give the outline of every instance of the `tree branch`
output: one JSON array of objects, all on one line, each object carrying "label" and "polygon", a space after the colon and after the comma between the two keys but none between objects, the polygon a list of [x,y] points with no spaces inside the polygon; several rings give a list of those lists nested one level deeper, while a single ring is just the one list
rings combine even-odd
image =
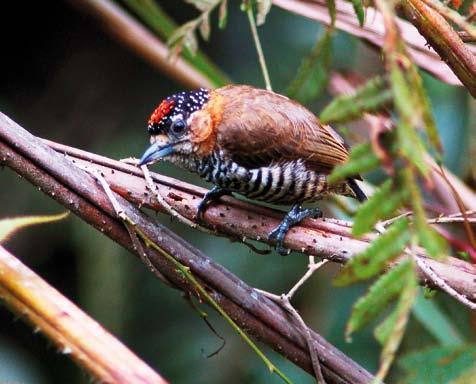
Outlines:
[{"label": "tree branch", "polygon": [[27,318],[34,326],[36,331],[41,331],[56,345],[63,354],[68,355],[100,382],[117,383],[129,383],[140,382],[146,384],[167,382],[115,338],[74,304],[53,288],[6,250],[0,246],[0,297],[18,316]]},{"label": "tree branch", "polygon": [[[365,249],[377,235],[372,233],[357,240],[351,236],[351,222],[327,218],[319,220],[308,219],[291,229],[285,239],[285,246],[295,251],[326,259],[342,264]],[[255,205],[226,196],[221,198],[220,202],[211,205],[204,214],[204,223],[221,234],[229,236],[232,240],[239,239],[251,239],[266,243],[268,233],[280,223],[283,213],[276,210]],[[128,200],[140,206],[145,206],[161,212],[166,212],[157,202],[153,195],[148,192],[141,172],[138,168],[107,158],[74,148],[51,142],[44,141],[57,151],[65,154],[74,161],[84,165],[93,164],[101,171],[113,190]],[[207,190],[163,175],[153,174],[153,178],[164,200],[183,216],[194,221],[198,205]],[[471,300],[476,300],[476,287],[473,281],[476,277],[476,266],[456,258],[450,257],[440,261],[429,258],[420,250],[418,256],[424,258],[426,263],[444,280],[457,291]],[[430,281],[423,271],[420,271],[420,283],[438,289],[438,286]]]},{"label": "tree branch", "polygon": [[[312,374],[312,365],[305,338],[300,328],[291,322],[285,310],[262,295],[169,230],[147,216],[136,207],[119,196],[116,197],[126,213],[148,237],[153,239],[167,252],[174,255],[179,262],[189,267],[193,274],[227,313],[244,329],[253,336],[266,343],[278,352],[308,372]],[[91,176],[74,165],[72,160],[60,155],[47,146],[44,142],[30,134],[4,115],[0,113],[0,163],[9,167],[103,233],[133,253],[137,255],[127,231],[120,221],[116,220],[114,211],[106,194]],[[374,377],[315,332],[310,331],[327,383],[365,384],[372,381]],[[176,272],[176,268],[159,254],[147,248],[148,257],[156,268],[174,285],[192,295],[197,293],[182,276]],[[106,177],[117,174],[127,178],[127,174],[110,168],[103,172]],[[124,196],[129,196],[129,190],[132,185],[128,184],[116,187],[116,191],[122,188]],[[176,190],[180,195],[184,193],[166,185],[170,196],[166,198],[172,201]],[[136,182],[143,179],[131,174],[129,181]],[[127,169],[138,171],[138,169],[119,163]],[[140,202],[144,196],[144,188],[140,194]],[[196,195],[190,197],[191,201],[198,200]],[[187,188],[187,184],[178,182],[183,188]],[[209,217],[213,207],[205,217]],[[186,207],[182,206],[183,211],[187,211]]]},{"label": "tree branch", "polygon": [[[462,85],[459,76],[464,74],[457,72],[449,62],[451,70],[446,63],[440,59],[437,53],[428,47],[426,40],[427,36],[421,29],[420,31],[425,37],[424,39],[410,22],[397,17],[396,21],[411,57],[419,67],[427,71],[440,80],[453,85]],[[366,7],[366,21],[364,27],[360,26],[350,3],[342,0],[336,0],[336,28],[346,32],[376,47],[381,48],[384,42],[384,30],[382,14],[372,7]],[[331,22],[326,0],[272,0],[275,5],[287,10],[318,21],[329,26]],[[459,42],[457,46],[459,51],[465,50],[473,55],[476,55],[476,47],[469,45],[460,46]],[[453,34],[444,37],[442,30],[438,28],[439,32],[433,31],[441,35],[441,40],[453,39]],[[411,17],[408,19],[418,27],[417,21],[421,19],[421,15],[416,15],[416,21]],[[470,85],[469,73],[464,77],[466,86],[466,79]],[[473,79],[476,77],[473,71]],[[432,30],[425,29],[429,32]]]}]

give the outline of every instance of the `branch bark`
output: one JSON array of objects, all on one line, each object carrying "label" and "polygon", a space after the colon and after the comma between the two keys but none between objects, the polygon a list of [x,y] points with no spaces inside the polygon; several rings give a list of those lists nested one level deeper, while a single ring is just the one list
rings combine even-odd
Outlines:
[{"label": "branch bark", "polygon": [[[451,68],[441,59],[435,51],[428,47],[426,39],[433,44],[426,33],[438,34],[441,40],[454,39],[453,34],[446,36],[440,27],[436,32],[436,26],[425,28],[425,32],[417,26],[422,20],[421,15],[416,15],[416,21],[412,16],[408,18],[419,30],[418,32],[410,22],[397,17],[396,22],[402,34],[402,38],[407,46],[410,55],[417,65],[442,81],[454,85],[462,85],[462,76],[465,80],[463,84],[473,84],[468,77],[470,73],[465,75],[454,68],[452,63],[448,62]],[[381,13],[371,7],[366,8],[366,21],[364,26],[360,28],[351,4],[341,0],[336,0],[336,28],[346,32],[380,49],[384,43],[384,27]],[[318,21],[329,26],[331,22],[326,0],[272,0],[275,5],[287,10]],[[476,55],[476,46],[457,44],[458,51],[466,50],[469,54]],[[437,52],[441,53],[435,44],[434,48]],[[471,72],[474,80],[476,77],[475,73]]]},{"label": "branch bark", "polygon": [[[126,213],[148,237],[154,239],[167,252],[174,255],[179,262],[189,267],[193,274],[227,313],[244,329],[253,336],[266,343],[278,352],[308,372],[312,374],[312,365],[305,338],[300,329],[290,321],[287,313],[279,306],[262,295],[169,230],[148,217],[134,205],[117,195],[118,200]],[[116,217],[108,197],[92,177],[75,166],[72,160],[77,161],[58,154],[43,142],[26,131],[4,115],[0,113],[0,163],[9,167],[103,233],[133,253],[137,255],[127,231]],[[328,383],[364,384],[373,381],[373,376],[329,343],[317,333],[310,331],[321,362],[324,376]],[[168,261],[159,254],[147,248],[148,257],[159,271],[176,287],[192,295],[196,292]],[[103,174],[107,176],[119,173],[124,177],[128,175],[110,168]],[[132,185],[121,185],[124,196],[130,197],[129,190]],[[169,186],[168,199],[174,203],[173,194],[176,190]],[[130,182],[136,183],[140,177],[131,176]],[[190,201],[198,200],[196,195],[190,197]],[[140,194],[140,202],[144,196],[144,188]],[[182,205],[182,209],[186,211],[192,208]],[[188,184],[178,182],[185,189]],[[227,211],[224,206],[222,213]],[[179,195],[183,191],[177,190]]]},{"label": "branch bark", "polygon": [[126,347],[74,304],[53,288],[0,245],[0,297],[18,316],[27,318],[34,326],[36,331],[41,331],[56,345],[63,354],[68,355],[100,382],[115,383],[127,383],[162,384],[167,382],[155,372]]},{"label": "branch bark", "polygon": [[[358,239],[351,237],[351,222],[325,218],[320,220],[308,219],[291,229],[285,239],[285,246],[292,250],[343,264],[366,248],[377,235],[370,234]],[[233,240],[240,239],[250,239],[269,244],[266,235],[282,221],[283,212],[252,204],[226,196],[217,203],[212,204],[204,214],[204,224]],[[113,190],[121,196],[139,206],[145,206],[164,213],[165,209],[159,205],[153,195],[146,191],[146,184],[138,168],[111,159],[74,148],[51,142],[45,141],[50,147],[85,166],[92,164],[101,171]],[[194,220],[198,205],[207,190],[163,175],[153,174],[153,178],[164,200],[183,216]],[[421,251],[418,256],[424,258],[426,263],[444,280],[457,291],[471,300],[476,300],[476,265],[451,257],[438,261],[428,257]],[[427,277],[424,272],[420,270],[420,283],[438,289]]]}]

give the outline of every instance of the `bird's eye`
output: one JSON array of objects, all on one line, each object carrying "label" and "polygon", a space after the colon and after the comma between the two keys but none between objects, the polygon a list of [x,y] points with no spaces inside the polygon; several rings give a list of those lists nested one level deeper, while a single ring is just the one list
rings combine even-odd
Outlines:
[{"label": "bird's eye", "polygon": [[183,119],[179,119],[177,120],[176,120],[171,124],[170,129],[171,133],[175,135],[175,136],[179,136],[183,134],[185,132],[186,124],[184,120]]}]

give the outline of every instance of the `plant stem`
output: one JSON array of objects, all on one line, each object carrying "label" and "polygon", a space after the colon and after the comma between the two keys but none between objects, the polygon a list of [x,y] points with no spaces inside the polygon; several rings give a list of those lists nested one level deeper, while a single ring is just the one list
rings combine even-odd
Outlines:
[{"label": "plant stem", "polygon": [[256,48],[258,56],[266,87],[267,90],[272,91],[272,87],[266,63],[261,44],[259,38],[255,21],[252,7],[250,2],[247,7],[247,14],[253,38]]}]

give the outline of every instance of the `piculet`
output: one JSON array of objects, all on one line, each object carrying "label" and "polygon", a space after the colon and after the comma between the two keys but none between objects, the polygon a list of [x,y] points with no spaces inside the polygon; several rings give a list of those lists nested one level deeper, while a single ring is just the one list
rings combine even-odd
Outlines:
[{"label": "piculet", "polygon": [[214,90],[202,89],[177,93],[164,99],[153,112],[148,123],[151,145],[142,156],[140,165],[152,163],[163,159],[197,174],[214,185],[200,203],[197,216],[201,219],[207,204],[225,194],[235,192],[254,200],[283,205],[293,205],[280,224],[269,235],[269,239],[276,242],[276,250],[282,254],[289,253],[283,243],[288,229],[308,217],[322,217],[322,212],[317,208],[302,208],[303,203],[317,201],[331,194],[350,196],[361,201],[367,199],[355,180],[361,180],[359,174],[331,186],[328,182],[328,176],[334,167],[343,163],[348,159],[348,148],[341,137],[330,126],[322,124],[314,114],[298,103],[284,96],[273,92],[244,85],[230,85]]}]

